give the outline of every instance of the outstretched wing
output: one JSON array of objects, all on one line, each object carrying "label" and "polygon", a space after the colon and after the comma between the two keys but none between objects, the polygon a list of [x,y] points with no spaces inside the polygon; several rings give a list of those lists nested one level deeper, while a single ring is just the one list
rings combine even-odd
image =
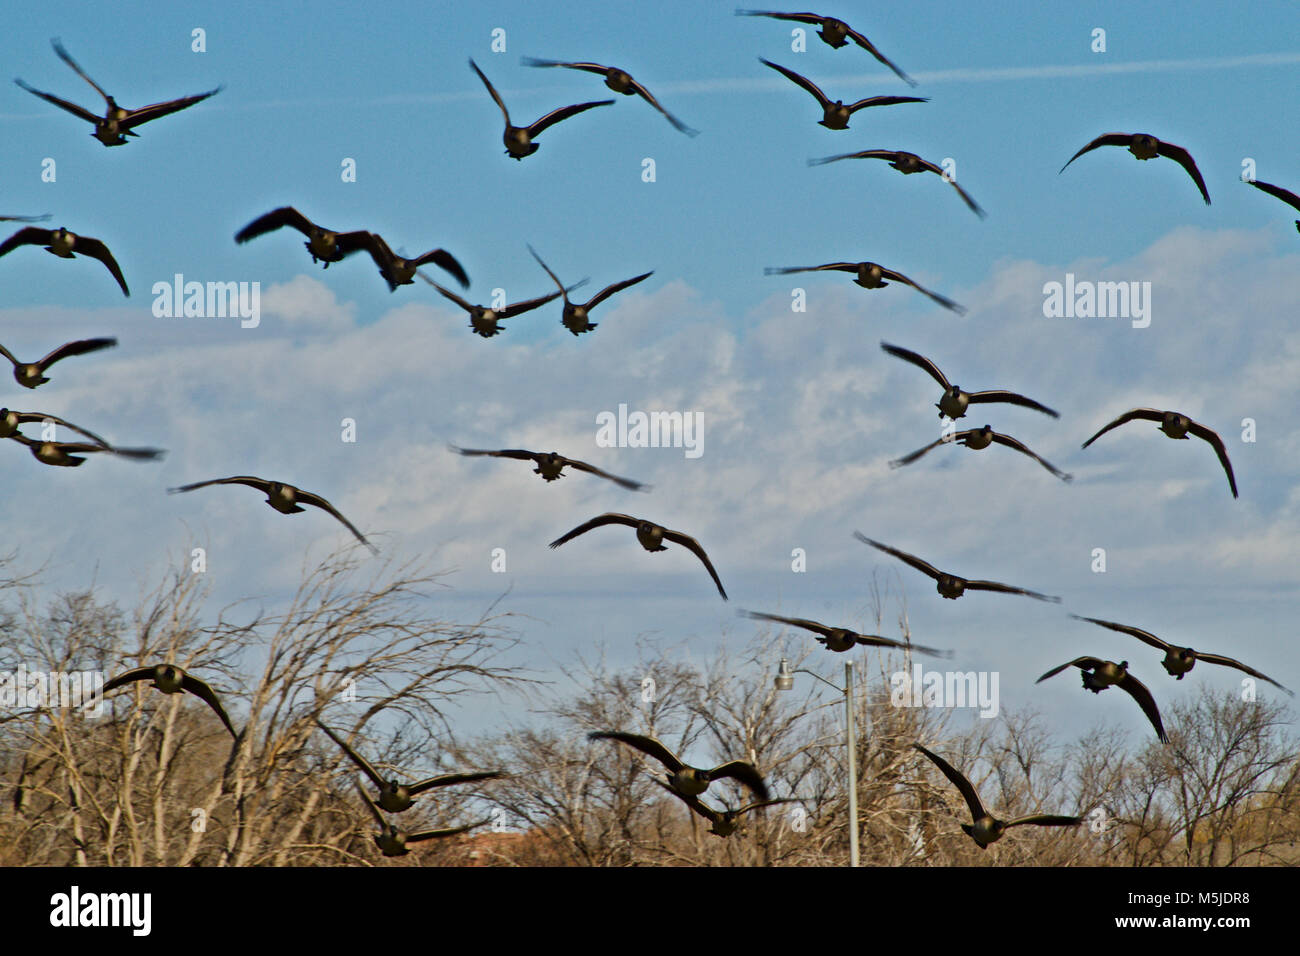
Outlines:
[{"label": "outstretched wing", "polygon": [[1018,451],[1036,461],[1055,476],[1067,482],[1072,480],[1073,476],[1060,470],[1032,451],[1020,441],[1011,436],[995,432],[992,437],[993,442],[1000,444]]},{"label": "outstretched wing", "polygon": [[34,412],[27,413],[23,412],[16,413],[19,424],[40,422],[44,423],[48,422],[68,429],[77,433],[106,448],[110,447],[109,443],[96,434],[53,415]]},{"label": "outstretched wing", "polygon": [[473,58],[469,58],[469,63],[473,70],[479,77],[502,113],[507,127],[512,125],[508,111],[502,99],[494,87],[478,67]]},{"label": "outstretched wing", "polygon": [[1271,684],[1281,689],[1289,695],[1294,696],[1292,691],[1266,675],[1235,659],[1216,654],[1196,652],[1196,659],[1209,663],[1232,667]]},{"label": "outstretched wing", "polygon": [[600,101],[587,102],[559,108],[538,119],[527,127],[527,132],[530,138],[535,137],[551,126],[573,116],[595,107],[611,105],[615,102],[611,98]]},{"label": "outstretched wing", "polygon": [[892,270],[882,268],[882,274],[886,278],[906,284],[912,287],[937,303],[959,314],[964,315],[968,309],[954,301],[929,290],[902,274]]},{"label": "outstretched wing", "polygon": [[1149,408],[1139,408],[1128,411],[1105,426],[1084,443],[1081,447],[1086,448],[1105,433],[1130,421],[1139,419],[1159,422],[1163,422],[1163,412]]},{"label": "outstretched wing", "polygon": [[477,772],[439,775],[417,783],[408,788],[411,795],[416,795],[430,789],[499,778],[505,776],[504,771],[490,771],[488,772]]},{"label": "outstretched wing", "polygon": [[353,524],[349,521],[331,504],[321,496],[298,489],[295,497],[297,502],[315,506],[329,513],[345,526],[352,534],[374,554],[378,554],[378,549],[369,542]]},{"label": "outstretched wing", "polygon": [[890,60],[883,55],[866,37],[857,31],[850,28],[847,32],[847,36],[872,55],[881,63],[889,68],[900,78],[913,87],[917,85],[915,81]]},{"label": "outstretched wing", "polygon": [[955,188],[967,206],[981,218],[986,218],[987,214],[973,199],[954,178],[945,177],[945,181]]},{"label": "outstretched wing", "polygon": [[1300,210],[1300,195],[1275,185],[1250,179],[1249,184],[1295,208]]},{"label": "outstretched wing", "polygon": [[415,273],[426,282],[432,286],[442,295],[454,303],[467,312],[472,313],[476,307],[455,293],[448,290],[421,273]]},{"label": "outstretched wing", "polygon": [[823,636],[829,636],[833,629],[818,622],[806,619],[792,618],[760,612],[749,611],[741,609],[738,613],[743,616],[753,619],[780,623],[814,632]]},{"label": "outstretched wing", "polygon": [[540,256],[532,246],[528,243],[527,247],[534,258],[555,283],[563,295],[564,289],[563,284],[556,275],[545,263]]},{"label": "outstretched wing", "polygon": [[53,350],[37,363],[42,370],[65,358],[88,353],[115,346],[117,345],[117,339],[110,337],[100,337],[66,343]]},{"label": "outstretched wing", "polygon": [[520,460],[529,460],[536,461],[538,453],[520,449],[492,450],[464,449],[449,444],[449,448],[463,456],[482,456],[501,457]]},{"label": "outstretched wing", "polygon": [[635,528],[639,527],[640,521],[632,516],[618,513],[606,513],[592,519],[573,529],[561,537],[551,542],[548,546],[553,549],[595,528],[611,524],[620,524]]},{"label": "outstretched wing", "polygon": [[74,70],[77,74],[97,91],[110,107],[114,106],[115,102],[79,65],[71,56],[62,44],[60,39],[56,38],[50,41],[56,53],[63,62]]},{"label": "outstretched wing", "polygon": [[316,226],[293,207],[280,207],[257,218],[241,229],[235,236],[236,243],[243,243],[286,226],[293,228],[308,237]]},{"label": "outstretched wing", "polygon": [[592,474],[610,481],[630,490],[639,491],[648,491],[650,486],[643,483],[613,475],[585,462],[573,459],[565,458],[565,462],[568,466],[577,470]]},{"label": "outstretched wing", "polygon": [[1104,662],[1100,659],[1095,657],[1085,656],[1063,664],[1047,672],[1037,679],[1036,683],[1039,683],[1054,676],[1064,670],[1070,667],[1077,667],[1083,670],[1092,670],[1100,666]]},{"label": "outstretched wing", "polygon": [[982,580],[966,580],[965,585],[966,590],[980,590],[1016,594],[1051,603],[1061,603],[1061,597],[1047,595],[1037,592],[992,581]]},{"label": "outstretched wing", "polygon": [[389,825],[382,815],[378,807],[365,791],[359,782],[354,782],[357,790],[363,801],[378,824],[383,831],[389,831]]},{"label": "outstretched wing", "polygon": [[227,478],[202,481],[168,489],[168,493],[180,493],[187,492],[212,485],[233,483],[247,485],[265,493],[269,494],[272,481],[252,476],[233,476]]},{"label": "outstretched wing", "polygon": [[411,263],[417,267],[430,263],[434,264],[447,271],[458,281],[462,288],[468,288],[470,283],[467,273],[456,258],[446,250],[440,249],[433,249],[416,259]]},{"label": "outstretched wing", "polygon": [[98,124],[100,117],[80,106],[30,86],[20,79],[15,79],[15,83],[25,90],[52,104],[57,106],[93,124]]},{"label": "outstretched wing", "polygon": [[1157,148],[1158,154],[1174,160],[1180,164],[1195,182],[1206,204],[1211,204],[1206,185],[1201,174],[1189,152],[1185,148],[1161,141]]},{"label": "outstretched wing", "polygon": [[462,834],[492,822],[493,818],[489,817],[467,825],[451,828],[423,831],[406,835],[406,840],[408,844],[434,839],[446,838]]},{"label": "outstretched wing", "polygon": [[503,309],[497,311],[497,318],[502,319],[510,318],[537,308],[561,296],[561,292],[557,291],[547,295],[514,303]]},{"label": "outstretched wing", "polygon": [[977,820],[987,815],[985,810],[975,789],[968,779],[945,760],[922,746],[914,743],[914,747],[932,761],[961,793],[967,804],[973,820]]},{"label": "outstretched wing", "polygon": [[856,530],[853,536],[863,542],[901,560],[932,578],[937,580],[940,574],[938,570],[927,562],[919,558],[866,537]]},{"label": "outstretched wing", "polygon": [[1131,134],[1119,133],[1108,133],[1098,137],[1079,150],[1059,171],[1063,172],[1075,159],[1088,152],[1104,146],[1120,146],[1127,147],[1132,140]]},{"label": "outstretched wing", "polygon": [[141,680],[153,680],[156,674],[156,666],[144,666],[123,673],[107,681],[103,686],[102,693],[106,694],[110,691],[125,684]]},{"label": "outstretched wing", "polygon": [[105,265],[118,283],[124,294],[129,297],[129,290],[121,269],[105,243],[97,239],[82,237],[78,237],[74,246],[75,253],[97,259]]},{"label": "outstretched wing", "polygon": [[632,89],[648,103],[659,112],[680,132],[693,137],[698,135],[699,131],[690,127],[664,108],[650,92],[646,87],[632,78],[631,83]]},{"label": "outstretched wing", "polygon": [[1089,622],[1114,631],[1127,634],[1138,639],[1148,645],[1163,651],[1168,651],[1171,645],[1153,634],[1136,627],[1098,619],[1071,614],[1070,616],[1078,620]]},{"label": "outstretched wing", "polygon": [[769,800],[769,793],[766,784],[758,770],[750,763],[738,760],[726,763],[709,771],[710,778],[714,780],[724,778],[734,779],[746,786],[761,801]]},{"label": "outstretched wing", "polygon": [[1156,703],[1152,695],[1145,685],[1130,672],[1126,670],[1124,678],[1117,685],[1136,700],[1156,731],[1159,738],[1163,743],[1168,743],[1168,737],[1164,729]]},{"label": "outstretched wing", "polygon": [[184,690],[199,698],[209,705],[222,721],[232,736],[238,739],[238,735],[220,702],[218,697],[207,683],[187,673],[182,677],[182,686]]},{"label": "outstretched wing", "polygon": [[1084,817],[1056,815],[1037,814],[1020,818],[1006,823],[1005,828],[1024,825],[1050,826],[1054,827],[1077,826],[1083,823]]},{"label": "outstretched wing", "polygon": [[917,353],[897,346],[891,345],[882,341],[881,346],[882,350],[893,356],[901,359],[919,367],[928,372],[934,380],[940,384],[945,390],[952,387],[942,372],[932,361]]},{"label": "outstretched wing", "polygon": [[1060,418],[1059,413],[1052,409],[1020,394],[1001,389],[994,389],[968,393],[968,402],[972,404],[987,403],[1008,403],[1037,410],[1056,418]]},{"label": "outstretched wing", "polygon": [[893,162],[898,155],[897,151],[881,149],[872,149],[852,153],[840,154],[823,158],[809,159],[807,162],[809,166],[820,165],[847,159],[868,159],[873,158]]},{"label": "outstretched wing", "polygon": [[723,819],[723,815],[706,805],[696,797],[684,794],[665,782],[656,778],[652,778],[653,782],[683,802],[693,811],[711,824],[715,825]]},{"label": "outstretched wing", "polygon": [[381,789],[385,788],[386,782],[370,763],[330,729],[319,720],[315,720],[316,725],[330,737],[368,778],[373,782],[375,786]]},{"label": "outstretched wing", "polygon": [[123,130],[128,130],[161,117],[183,110],[204,100],[220,92],[224,87],[218,87],[206,92],[148,105],[135,110],[131,110],[129,116],[119,124]]},{"label": "outstretched wing", "polygon": [[960,432],[956,432],[946,437],[942,437],[927,445],[903,457],[889,461],[889,467],[894,468],[905,466],[921,458],[931,450],[942,444],[948,444],[955,440],[961,439],[973,434],[975,430],[968,430]]},{"label": "outstretched wing", "polygon": [[51,242],[52,231],[35,227],[24,227],[0,244],[0,257],[16,248],[27,244],[45,246]]},{"label": "outstretched wing", "polygon": [[659,761],[672,774],[685,768],[685,764],[663,744],[655,738],[626,732],[607,731],[588,733],[588,740],[611,739],[623,743]]},{"label": "outstretched wing", "polygon": [[598,293],[584,305],[590,311],[606,299],[615,294],[648,278],[653,275],[652,271],[610,285]]},{"label": "outstretched wing", "polygon": [[774,12],[744,9],[736,9],[735,16],[759,16],[788,21],[799,22],[816,25],[821,25],[824,19],[821,15],[813,13],[805,13],[801,12],[791,13]]},{"label": "outstretched wing", "polygon": [[1234,498],[1239,497],[1232,467],[1223,441],[1217,433],[1203,425],[1192,421],[1189,425],[1189,432],[1206,441],[1213,446],[1220,462],[1228,478]]},{"label": "outstretched wing", "polygon": [[681,545],[694,553],[702,562],[711,576],[720,594],[724,600],[729,600],[716,571],[705,551],[695,538],[676,531],[666,530],[664,534],[665,539]]},{"label": "outstretched wing", "polygon": [[854,113],[862,109],[880,106],[895,105],[908,103],[929,102],[929,97],[889,96],[874,96],[862,99],[848,106],[849,112]]},{"label": "outstretched wing", "polygon": [[576,62],[560,61],[529,57],[521,57],[521,64],[532,67],[561,67],[579,70],[602,75],[607,74],[610,68],[600,64],[589,62]]},{"label": "outstretched wing", "polygon": [[768,275],[796,273],[814,271],[839,271],[857,273],[859,263],[839,262],[807,267],[765,267],[764,273]]},{"label": "outstretched wing", "polygon": [[830,102],[818,86],[804,76],[761,57],[760,62],[777,71],[815,97],[823,109],[829,108]]}]

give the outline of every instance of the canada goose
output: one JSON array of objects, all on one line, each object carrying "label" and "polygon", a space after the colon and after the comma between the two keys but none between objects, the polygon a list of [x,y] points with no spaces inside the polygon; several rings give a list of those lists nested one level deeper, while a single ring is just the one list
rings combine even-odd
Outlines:
[{"label": "canada goose", "polygon": [[45,221],[51,218],[50,213],[38,216],[16,216],[0,215],[0,221],[34,222],[41,221]]},{"label": "canada goose", "polygon": [[851,116],[858,111],[866,108],[917,102],[928,102],[929,98],[922,98],[906,96],[877,96],[865,98],[846,105],[841,100],[831,101],[815,83],[800,74],[760,57],[761,62],[780,73],[812,95],[817,101],[823,112],[823,118],[817,123],[831,130],[846,130]]},{"label": "canada goose", "polygon": [[717,573],[703,548],[696,539],[680,532],[669,530],[662,526],[624,514],[614,513],[605,513],[586,522],[550,543],[549,547],[553,549],[597,527],[612,524],[626,525],[635,529],[637,539],[644,549],[650,552],[664,551],[663,541],[668,540],[692,551],[702,562],[713,579],[722,598],[729,600]]},{"label": "canada goose", "polygon": [[901,458],[890,461],[890,468],[896,468],[911,464],[938,446],[955,442],[976,450],[984,449],[995,443],[1011,448],[1035,460],[1052,474],[1066,482],[1072,481],[1073,476],[1060,470],[1039,456],[1018,440],[1011,436],[996,432],[987,424],[981,428],[965,430],[951,433]]},{"label": "canada goose", "polygon": [[170,664],[161,664],[152,666],[144,666],[121,674],[104,683],[103,694],[128,683],[143,680],[150,680],[152,686],[165,694],[190,693],[206,702],[218,716],[233,737],[239,739],[217,696],[210,686],[177,666]]},{"label": "canada goose", "polygon": [[132,110],[123,108],[83,71],[56,38],[52,44],[57,55],[100,94],[106,100],[106,114],[101,118],[84,108],[29,86],[20,79],[14,80],[20,87],[94,125],[93,136],[108,147],[126,144],[128,136],[138,136],[133,128],[158,118],[183,110],[219,92],[221,87],[199,94],[153,104]]},{"label": "canada goose", "polygon": [[901,560],[936,580],[938,594],[947,599],[958,599],[965,590],[981,590],[1017,594],[1052,603],[1061,603],[1061,598],[990,581],[965,579],[945,572],[941,572],[921,559],[868,538],[856,530],[853,536],[860,541],[887,553]]},{"label": "canada goose", "polygon": [[1137,420],[1147,420],[1160,423],[1158,429],[1171,439],[1186,440],[1189,433],[1204,440],[1214,448],[1228,479],[1234,499],[1239,496],[1232,467],[1223,441],[1217,433],[1180,413],[1172,411],[1162,411],[1150,408],[1136,408],[1125,413],[1102,428],[1081,446],[1085,449],[1101,435],[1130,421]]},{"label": "canada goose", "polygon": [[1149,645],[1165,652],[1165,656],[1162,665],[1168,674],[1180,680],[1193,669],[1197,660],[1234,668],[1272,684],[1293,697],[1293,692],[1273,679],[1235,659],[1220,655],[1196,651],[1192,648],[1173,645],[1137,627],[1072,614],[1071,617],[1132,636]]},{"label": "canada goose", "polygon": [[[1271,184],[1254,180],[1248,180],[1249,184],[1295,208],[1300,210],[1300,195],[1278,186]],[[1299,233],[1300,231],[1300,218],[1294,222]]]},{"label": "canada goose", "polygon": [[380,235],[368,233],[363,241],[381,275],[387,282],[392,293],[399,285],[412,284],[418,268],[431,262],[452,274],[463,289],[469,286],[468,276],[458,261],[447,250],[435,249],[413,259],[407,259],[395,254]]},{"label": "canada goose", "polygon": [[21,363],[1,344],[0,353],[12,363],[14,380],[24,387],[33,389],[50,380],[43,374],[53,364],[67,357],[89,353],[117,345],[117,339],[110,337],[101,337],[64,343],[36,362],[30,363]]},{"label": "canada goose", "polygon": [[294,208],[286,206],[275,209],[252,221],[235,235],[236,242],[241,244],[284,227],[291,227],[306,236],[308,240],[304,245],[312,257],[313,263],[322,262],[325,269],[332,263],[339,262],[349,255],[368,247],[369,232],[360,230],[342,233],[319,226],[309,220]]},{"label": "canada goose", "polygon": [[234,476],[225,478],[203,481],[167,489],[170,494],[188,492],[212,485],[225,484],[243,484],[257,489],[267,495],[266,503],[279,512],[286,515],[303,511],[302,504],[311,505],[321,509],[332,515],[375,555],[379,552],[352,524],[323,497],[284,483],[251,476]]},{"label": "canada goose", "polygon": [[697,814],[710,823],[709,832],[723,838],[733,835],[741,826],[740,816],[748,812],[774,805],[801,802],[792,798],[784,798],[754,802],[734,810],[717,811],[707,806],[697,797],[684,794],[670,785],[654,777],[654,783],[679,799]]},{"label": "canada goose", "polygon": [[1090,151],[1103,146],[1124,146],[1139,160],[1150,160],[1158,155],[1172,159],[1180,164],[1195,182],[1206,204],[1211,203],[1205,183],[1190,153],[1184,148],[1164,142],[1149,134],[1108,133],[1098,137],[1082,148],[1062,167],[1061,172],[1080,156]]},{"label": "canada goose", "polygon": [[954,653],[950,650],[943,650],[902,642],[877,635],[866,635],[843,628],[830,627],[811,620],[786,617],[766,613],[741,610],[739,615],[753,619],[776,622],[811,631],[817,634],[816,640],[832,651],[845,652],[859,645],[899,648],[908,651],[914,651],[931,656],[951,658]]},{"label": "canada goose", "polygon": [[612,99],[578,104],[560,108],[548,113],[527,127],[517,127],[512,124],[505,104],[493,86],[471,58],[469,62],[502,112],[505,120],[505,130],[503,138],[507,154],[518,160],[535,152],[540,147],[532,140],[549,127],[561,121],[591,108],[614,104]]},{"label": "canada goose", "polygon": [[873,262],[838,262],[808,267],[767,267],[764,271],[766,275],[788,274],[815,271],[839,271],[855,274],[854,283],[866,289],[880,289],[890,284],[886,280],[890,280],[908,285],[937,303],[963,316],[968,309],[954,301],[930,291],[902,274],[885,268]]},{"label": "canada goose", "polygon": [[413,798],[429,789],[498,778],[505,774],[500,771],[439,775],[411,785],[400,784],[396,779],[384,779],[373,766],[322,722],[317,720],[316,725],[329,736],[373,783],[380,791],[379,804],[385,810],[392,813],[400,813],[410,808],[414,802]]},{"label": "canada goose", "polygon": [[430,284],[442,295],[466,311],[470,319],[470,328],[477,334],[485,338],[490,338],[505,330],[498,325],[500,320],[511,318],[537,308],[559,297],[561,293],[557,291],[548,295],[518,302],[500,309],[495,309],[471,303],[419,273],[420,277]]},{"label": "canada goose", "polygon": [[655,738],[624,732],[589,732],[588,740],[611,739],[623,743],[659,761],[669,773],[668,781],[674,790],[681,794],[694,797],[704,793],[712,781],[727,778],[733,779],[744,785],[761,801],[770,800],[766,785],[757,769],[750,763],[743,761],[732,761],[709,770],[689,766],[685,764],[663,744]]},{"label": "canada goose", "polygon": [[1061,827],[1081,825],[1084,817],[1036,814],[1009,821],[999,820],[985,810],[975,789],[966,777],[942,758],[918,744],[913,744],[914,748],[930,759],[959,791],[967,803],[973,821],[971,825],[961,823],[961,828],[982,849],[999,840],[1010,827],[1029,825]]},{"label": "canada goose", "polygon": [[594,330],[599,325],[588,321],[590,311],[611,296],[650,277],[653,271],[609,285],[583,305],[570,302],[566,289],[555,274],[543,261],[530,244],[528,249],[536,260],[552,279],[560,290],[563,302],[562,324],[575,336]]},{"label": "canada goose", "polygon": [[53,230],[42,229],[37,227],[25,227],[11,236],[0,245],[0,257],[23,245],[45,246],[45,251],[64,259],[73,259],[77,253],[99,260],[105,265],[119,285],[125,296],[129,297],[129,290],[121,269],[108,248],[101,240],[75,234],[63,227]]},{"label": "canada goose", "polygon": [[451,450],[463,456],[488,456],[533,461],[537,467],[533,469],[534,473],[541,475],[548,483],[562,477],[563,468],[568,467],[604,478],[630,490],[639,491],[649,491],[649,485],[613,475],[584,462],[566,457],[557,452],[541,453],[518,449],[494,450],[465,449],[450,445]]},{"label": "canada goose", "polygon": [[108,442],[92,432],[52,415],[36,412],[22,412],[6,408],[0,408],[0,438],[7,438],[18,434],[19,427],[23,424],[39,422],[43,424],[47,423],[66,428],[87,438],[91,441],[106,448],[111,448]]},{"label": "canada goose", "polygon": [[959,184],[940,167],[910,152],[879,149],[872,149],[864,151],[808,160],[809,166],[820,165],[847,159],[880,159],[886,161],[890,166],[906,175],[929,171],[936,174],[953,186],[967,206],[981,218],[986,218],[987,214]]},{"label": "canada goose", "polygon": [[916,86],[916,82],[882,54],[865,36],[849,27],[845,22],[832,17],[823,16],[813,13],[790,13],[737,9],[736,16],[759,16],[804,23],[819,26],[818,36],[828,45],[835,49],[843,47],[851,40],[869,53],[911,86]]},{"label": "canada goose", "polygon": [[935,364],[920,354],[882,341],[881,348],[887,353],[924,369],[944,388],[944,393],[937,405],[940,418],[947,416],[954,421],[965,416],[969,405],[983,403],[1008,403],[1037,410],[1059,419],[1059,413],[1022,395],[1001,389],[967,392],[950,383]]},{"label": "canada goose", "polygon": [[485,825],[492,821],[490,817],[465,826],[409,833],[386,821],[377,806],[358,783],[357,790],[363,801],[380,826],[380,833],[373,835],[374,842],[385,857],[404,856],[410,852],[408,844],[456,836]]},{"label": "canada goose", "polygon": [[1128,671],[1128,661],[1123,661],[1118,664],[1098,658],[1085,656],[1063,664],[1042,675],[1035,683],[1040,683],[1071,666],[1078,667],[1082,672],[1082,686],[1096,694],[1113,685],[1119,687],[1130,695],[1139,705],[1148,718],[1162,743],[1168,743],[1168,737],[1163,727],[1155,700],[1144,684]]},{"label": "canada goose", "polygon": [[688,126],[666,110],[646,88],[635,80],[626,72],[616,67],[609,67],[589,62],[568,62],[525,57],[521,61],[524,65],[535,67],[563,67],[603,75],[606,86],[615,92],[625,95],[638,95],[659,112],[679,131],[693,137],[700,132]]},{"label": "canada goose", "polygon": [[101,443],[72,443],[36,440],[20,434],[14,434],[7,437],[28,447],[35,458],[45,464],[53,466],[74,467],[82,465],[86,459],[78,456],[90,453],[106,453],[134,460],[157,460],[165,454],[165,450],[150,448],[120,448]]}]

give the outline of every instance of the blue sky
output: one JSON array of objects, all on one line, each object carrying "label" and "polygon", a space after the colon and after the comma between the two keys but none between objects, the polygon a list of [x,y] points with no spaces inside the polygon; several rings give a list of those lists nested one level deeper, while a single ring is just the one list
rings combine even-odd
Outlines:
[{"label": "blue sky", "polygon": [[[11,85],[0,95],[2,214],[39,214],[110,244],[134,292],[126,300],[96,262],[62,263],[31,247],[0,258],[0,341],[24,358],[85,335],[117,334],[119,349],[62,363],[39,392],[6,385],[1,403],[59,414],[119,442],[169,448],[162,465],[93,460],[75,471],[41,467],[16,445],[7,449],[4,525],[24,564],[47,564],[50,589],[97,585],[125,604],[198,543],[209,547],[213,602],[254,593],[273,605],[296,580],[305,549],[318,556],[346,539],[326,515],[275,516],[251,489],[219,488],[168,498],[166,486],[242,472],[283,479],[327,496],[394,559],[419,554],[450,570],[447,614],[470,618],[509,588],[503,608],[522,613],[520,661],[542,668],[598,643],[631,662],[636,635],[655,634],[701,650],[758,633],[737,606],[860,625],[873,568],[904,587],[915,640],[956,650],[955,667],[1001,670],[1003,707],[1038,706],[1066,737],[1101,719],[1143,730],[1126,702],[1080,695],[1075,679],[1034,688],[1037,674],[1080,653],[1130,659],[1161,701],[1203,681],[1232,687],[1233,673],[1203,665],[1177,686],[1136,642],[1068,619],[1065,611],[1137,624],[1178,643],[1237,656],[1299,688],[1300,662],[1291,646],[1300,557],[1297,430],[1289,413],[1300,397],[1300,244],[1292,210],[1237,181],[1246,156],[1263,179],[1300,191],[1300,7],[1263,1],[1230,16],[1216,3],[830,6],[920,82],[914,91],[857,47],[790,50],[790,23],[733,16],[733,3],[565,4],[41,4],[0,37],[12,76],[94,109],[97,97],[49,49],[55,35],[101,85],[130,107],[226,85],[212,100],[146,126],[127,147],[104,150],[83,123]],[[506,322],[505,334],[483,341],[423,282],[390,293],[364,254],[321,272],[289,230],[238,246],[231,236],[251,219],[283,203],[337,229],[372,229],[412,254],[443,245],[467,267],[474,302],[503,287],[512,301],[552,290],[524,245],[531,242],[565,281],[593,278],[579,296],[652,268],[654,277],[600,307],[597,332],[575,339],[560,326],[558,304]],[[1012,387],[1063,411],[1061,420],[991,405],[960,425],[994,424],[1077,477],[1068,487],[1011,451],[944,448],[896,473],[886,462],[938,437],[933,382],[878,350],[881,339],[925,353],[965,388]],[[595,75],[520,66],[521,55],[623,65],[701,136],[683,137],[641,100],[626,98],[553,127],[522,163],[503,155],[500,115],[466,63],[473,56],[523,123],[561,105],[612,96]],[[1043,317],[1042,286],[1070,272],[1082,279],[1152,282],[1153,323]],[[704,413],[706,451],[596,448],[595,415],[619,405]],[[179,273],[193,280],[261,282],[263,321],[154,318],[150,287]],[[643,553],[628,532],[605,528],[551,553],[545,542],[604,510],[632,512],[699,537],[733,599],[725,605],[687,552]],[[942,602],[926,578],[851,540],[855,528],[953,571],[1063,595],[1062,607],[989,594]],[[1222,432],[1243,494],[1234,502],[1208,445],[1170,442],[1140,422],[1078,449],[1103,423],[1135,404],[1178,409]],[[556,450],[656,486],[641,496],[578,474],[547,486],[522,463],[458,459],[447,443]],[[841,275],[765,277],[763,267],[865,259],[894,268],[970,307],[960,318],[901,286],[866,292]],[[834,98],[915,93],[931,102],[861,111],[843,133],[821,129],[813,99],[757,62],[760,55],[810,76]],[[806,159],[879,146],[956,160],[960,182],[990,214],[980,221],[941,180],[859,160],[809,169]],[[1078,147],[1105,131],[1148,132],[1190,149],[1209,185],[1210,207],[1176,164],[1103,148],[1058,171]],[[489,572],[491,548],[507,549],[508,573]],[[358,420],[356,444],[338,440],[343,417]],[[794,547],[809,552],[808,573],[789,571]],[[1092,548],[1107,548],[1108,572],[1090,571]],[[806,289],[808,312],[791,312],[792,288]],[[1242,419],[1257,420],[1258,441],[1240,441]],[[206,30],[207,53],[190,52],[193,28]],[[1090,51],[1094,27],[1106,29],[1107,53]],[[340,181],[343,159],[356,160],[357,182]],[[491,52],[493,28],[506,30],[506,53]],[[57,162],[57,182],[40,181],[44,158]]]}]

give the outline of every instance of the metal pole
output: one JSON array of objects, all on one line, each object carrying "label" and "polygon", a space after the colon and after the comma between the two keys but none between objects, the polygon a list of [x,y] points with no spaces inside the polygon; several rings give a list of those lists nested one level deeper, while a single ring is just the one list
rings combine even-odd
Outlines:
[{"label": "metal pole", "polygon": [[853,667],[851,660],[845,662],[845,682],[849,785],[849,799],[850,867],[859,867],[859,832],[857,794],[856,749],[854,693]]}]

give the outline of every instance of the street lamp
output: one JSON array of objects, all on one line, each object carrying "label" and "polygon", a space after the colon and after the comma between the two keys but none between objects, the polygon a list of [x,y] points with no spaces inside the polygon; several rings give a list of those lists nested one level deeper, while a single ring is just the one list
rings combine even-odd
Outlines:
[{"label": "street lamp", "polygon": [[846,715],[849,786],[848,792],[850,823],[849,829],[850,841],[850,867],[859,867],[859,833],[857,799],[856,751],[853,666],[851,661],[845,661],[845,686],[841,688],[812,671],[801,668],[791,670],[788,659],[782,658],[779,663],[779,669],[774,681],[777,691],[793,690],[795,673],[805,673],[816,678],[844,695],[846,703]]}]

